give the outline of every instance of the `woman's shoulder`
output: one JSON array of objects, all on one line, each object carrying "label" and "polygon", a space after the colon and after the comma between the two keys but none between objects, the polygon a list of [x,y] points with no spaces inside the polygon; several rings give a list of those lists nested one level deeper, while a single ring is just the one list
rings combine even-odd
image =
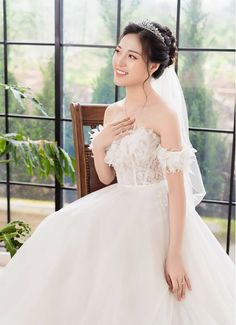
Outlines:
[{"label": "woman's shoulder", "polygon": [[177,114],[173,107],[172,107],[165,101],[161,98],[159,97],[156,101],[152,106],[152,108],[150,111],[150,117],[149,115],[150,122],[157,133],[161,135],[164,129],[165,130],[170,129],[177,121]]},{"label": "woman's shoulder", "polygon": [[123,99],[112,103],[108,105],[105,111],[104,120],[106,120],[106,123],[108,123],[112,121],[116,120],[116,118],[120,111],[120,109],[122,106]]},{"label": "woman's shoulder", "polygon": [[107,106],[106,110],[109,112],[113,111],[117,111],[119,108],[123,106],[123,101],[124,101],[123,99],[112,103]]},{"label": "woman's shoulder", "polygon": [[153,113],[157,115],[158,115],[159,119],[164,120],[162,121],[167,121],[170,119],[176,119],[177,115],[176,111],[175,111],[174,107],[170,106],[165,100],[158,96],[158,98],[155,104],[154,106],[153,104]]}]

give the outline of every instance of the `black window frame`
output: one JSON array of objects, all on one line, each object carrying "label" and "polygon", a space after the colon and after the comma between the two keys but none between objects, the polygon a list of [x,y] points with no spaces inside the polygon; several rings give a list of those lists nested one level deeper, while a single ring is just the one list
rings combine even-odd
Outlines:
[{"label": "black window frame", "polygon": [[[63,118],[63,48],[68,47],[103,48],[115,48],[116,46],[107,45],[75,44],[63,43],[63,0],[54,0],[55,12],[55,40],[53,43],[27,42],[12,42],[7,40],[7,0],[3,0],[3,41],[0,41],[0,45],[3,45],[4,67],[4,83],[8,83],[8,46],[13,45],[53,46],[55,51],[55,117],[49,117],[24,115],[8,113],[8,92],[5,90],[5,113],[0,113],[0,117],[5,118],[5,132],[9,133],[9,118],[16,118],[50,120],[55,121],[55,139],[60,146],[63,142],[62,124],[66,121],[71,122],[71,118]],[[228,134],[233,134],[232,148],[229,189],[229,196],[228,200],[221,201],[219,200],[203,199],[202,203],[224,205],[228,206],[227,238],[226,239],[226,253],[229,254],[230,249],[231,221],[234,217],[232,211],[235,210],[235,202],[233,199],[234,175],[235,153],[235,105],[234,108],[234,119],[233,130],[208,128],[192,127],[188,128],[190,132],[212,132]],[[10,167],[6,163],[6,180],[0,180],[0,184],[6,184],[7,214],[7,222],[11,222],[10,195],[10,185],[19,185],[32,186],[40,188],[51,188],[55,189],[55,211],[59,210],[63,205],[63,198],[62,196],[63,190],[69,190],[76,191],[75,187],[61,186],[56,180],[54,185],[50,185],[35,183],[10,181]],[[235,52],[235,48],[199,48],[179,47],[178,43],[180,31],[180,22],[181,0],[177,0],[176,17],[176,33],[178,52],[194,51],[213,52]],[[121,31],[121,4],[122,0],[117,0],[116,42],[118,42]],[[119,96],[118,91],[118,87],[114,85],[115,91],[114,101],[117,101]],[[175,65],[176,72],[178,72],[178,59]]]}]

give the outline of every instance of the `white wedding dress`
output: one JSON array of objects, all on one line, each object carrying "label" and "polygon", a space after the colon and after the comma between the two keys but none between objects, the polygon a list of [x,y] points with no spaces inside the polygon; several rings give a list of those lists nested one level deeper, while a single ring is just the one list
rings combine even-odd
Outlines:
[{"label": "white wedding dress", "polygon": [[[186,172],[196,149],[184,147],[181,151],[169,151],[160,145],[160,137],[151,130],[143,127],[135,127],[120,139],[116,140],[107,148],[105,162],[113,166],[116,171],[118,182],[90,194],[74,202],[44,219],[33,234],[18,251],[0,274],[0,325],[233,325],[235,320],[234,310],[235,298],[235,265],[195,210],[187,205],[187,209],[183,242],[183,261],[192,285],[192,291],[187,291],[185,299],[178,301],[170,291],[164,276],[164,263],[168,248],[169,232],[168,203],[168,187],[163,168],[171,170],[180,169]],[[98,132],[93,132],[93,139]]]}]

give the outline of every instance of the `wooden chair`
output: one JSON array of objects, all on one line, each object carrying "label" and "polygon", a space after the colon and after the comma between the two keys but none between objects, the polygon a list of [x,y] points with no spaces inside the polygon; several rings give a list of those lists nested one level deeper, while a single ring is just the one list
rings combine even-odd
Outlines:
[{"label": "wooden chair", "polygon": [[[92,156],[92,151],[88,148],[88,144],[85,144],[84,131],[84,126],[89,126],[94,129],[98,124],[103,124],[103,119],[105,110],[108,105],[102,104],[95,104],[81,105],[78,103],[71,103],[70,108],[72,119],[72,124],[74,144],[76,165],[76,175],[77,189],[78,199],[92,192],[107,186],[99,181],[94,164],[94,160]],[[116,177],[112,183],[116,183]]]}]

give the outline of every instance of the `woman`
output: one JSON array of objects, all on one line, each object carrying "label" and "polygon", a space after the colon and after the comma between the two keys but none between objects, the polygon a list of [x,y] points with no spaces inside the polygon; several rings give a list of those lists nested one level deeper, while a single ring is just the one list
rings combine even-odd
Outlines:
[{"label": "woman", "polygon": [[[152,86],[153,77],[160,81],[170,73],[170,80],[174,82],[175,75],[172,66],[176,53],[175,40],[169,29],[153,22],[144,21],[140,23],[130,23],[124,30],[113,56],[114,81],[116,85],[125,87],[126,95],[124,99],[109,106],[105,113],[103,126],[91,134],[91,145],[96,169],[101,182],[110,185],[116,174],[118,182],[90,194],[47,217],[12,259],[2,273],[0,279],[0,325],[141,325],[229,325],[234,324],[234,284],[235,266],[229,257],[196,212],[195,207],[205,194],[195,154],[196,150],[191,147],[186,129],[186,112],[171,94],[173,106],[168,103],[170,98],[159,95],[160,84]],[[169,93],[170,87],[164,87],[161,95]]]}]

